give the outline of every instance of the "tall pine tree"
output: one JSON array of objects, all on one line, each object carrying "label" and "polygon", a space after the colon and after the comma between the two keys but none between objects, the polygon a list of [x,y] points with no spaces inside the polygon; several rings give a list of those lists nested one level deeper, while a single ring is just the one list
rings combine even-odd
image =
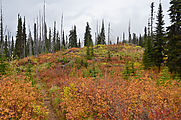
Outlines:
[{"label": "tall pine tree", "polygon": [[180,23],[181,19],[181,0],[171,0],[170,3],[171,7],[170,5],[169,12],[171,13],[169,13],[171,21],[171,24],[168,28],[168,65],[170,72],[175,73],[179,75],[181,78],[181,21]]},{"label": "tall pine tree", "polygon": [[89,45],[93,44],[91,32],[91,28],[89,27],[89,23],[87,22],[86,30],[84,36],[84,46],[91,46]]},{"label": "tall pine tree", "polygon": [[69,39],[69,46],[70,48],[74,47],[78,47],[77,42],[77,36],[76,31],[76,27],[75,25],[71,31],[70,30]]},{"label": "tall pine tree", "polygon": [[154,3],[153,1],[151,4],[151,39],[153,42],[153,35],[154,37],[153,30],[153,26],[154,14],[154,6],[155,8]]},{"label": "tall pine tree", "polygon": [[125,38],[125,33],[123,31],[123,39],[122,43],[127,43],[126,39]]},{"label": "tall pine tree", "polygon": [[131,30],[131,26],[129,21],[128,32],[129,36],[128,41],[128,43],[132,43]]},{"label": "tall pine tree", "polygon": [[60,38],[59,31],[57,31],[56,38],[56,51],[60,50]]},{"label": "tall pine tree", "polygon": [[28,51],[29,52],[28,55],[31,56],[33,55],[33,48],[32,50],[33,46],[33,41],[30,29],[29,31],[28,39],[28,43],[27,47],[29,48]]},{"label": "tall pine tree", "polygon": [[81,48],[81,42],[79,38],[79,40],[78,47]]},{"label": "tall pine tree", "polygon": [[65,49],[66,45],[64,32],[63,30],[62,37],[62,48]]},{"label": "tall pine tree", "polygon": [[24,19],[22,30],[22,45],[23,53],[23,57],[26,57],[26,29],[25,16]]},{"label": "tall pine tree", "polygon": [[7,38],[8,40],[7,35],[5,35],[5,38],[4,49],[5,54],[4,52],[5,55],[5,57],[7,60],[9,56],[8,51],[8,42]]},{"label": "tall pine tree", "polygon": [[57,51],[56,50],[56,22],[54,22],[54,26],[53,35],[53,52]]},{"label": "tall pine tree", "polygon": [[47,37],[47,33],[48,29],[47,31],[47,26],[45,22],[44,25],[45,23],[44,28],[45,26],[44,31],[45,43],[45,52],[49,52],[49,46],[50,48],[49,39]]},{"label": "tall pine tree", "polygon": [[137,38],[135,33],[133,33],[133,38],[132,43],[136,45],[137,43]]},{"label": "tall pine tree", "polygon": [[49,28],[49,35],[48,40],[48,44],[46,45],[49,52],[52,52],[52,37],[51,28]]},{"label": "tall pine tree", "polygon": [[12,35],[11,47],[11,54],[13,58],[14,55],[14,40]]},{"label": "tall pine tree", "polygon": [[149,69],[152,65],[152,56],[151,51],[152,53],[151,48],[151,42],[150,37],[151,36],[147,35],[147,31],[145,26],[145,35],[144,40],[145,38],[144,42],[145,40],[145,48],[143,56],[143,64],[145,67],[145,69]]},{"label": "tall pine tree", "polygon": [[37,25],[38,24],[34,23],[34,54],[36,58],[38,55],[38,44],[37,31]]},{"label": "tall pine tree", "polygon": [[143,39],[141,35],[142,34],[140,34],[138,42],[138,45],[142,47],[144,46],[143,43],[144,45],[143,40]]},{"label": "tall pine tree", "polygon": [[102,25],[101,32],[98,36],[98,44],[106,44],[105,39],[105,32],[104,25],[104,21],[102,21]]},{"label": "tall pine tree", "polygon": [[152,51],[154,66],[155,64],[158,68],[160,72],[160,70],[161,64],[163,63],[164,53],[164,47],[165,43],[164,38],[164,26],[163,28],[164,23],[163,16],[164,18],[163,13],[162,6],[160,2],[159,6],[157,18],[156,28],[155,35],[156,33],[155,38],[153,42],[153,53]]},{"label": "tall pine tree", "polygon": [[1,8],[1,12],[0,25],[0,54],[2,58],[3,54],[3,46],[4,40],[3,31],[4,33],[3,28],[3,19],[2,6]]},{"label": "tall pine tree", "polygon": [[18,22],[17,33],[16,37],[15,50],[15,55],[20,58],[23,58],[23,52],[24,48],[23,50],[24,46],[23,48],[23,42],[22,35],[23,37],[22,30],[22,19],[18,13]]}]

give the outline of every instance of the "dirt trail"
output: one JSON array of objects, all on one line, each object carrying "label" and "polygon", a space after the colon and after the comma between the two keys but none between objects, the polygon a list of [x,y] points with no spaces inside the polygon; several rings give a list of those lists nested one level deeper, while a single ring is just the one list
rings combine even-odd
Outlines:
[{"label": "dirt trail", "polygon": [[[44,97],[44,104],[47,108],[49,112],[48,116],[48,120],[58,120],[58,118],[56,114],[56,112],[51,104],[51,100],[48,95],[48,92],[43,88],[42,87],[41,91]],[[39,84],[41,84],[40,82]]]},{"label": "dirt trail", "polygon": [[36,74],[38,82],[38,83],[41,87],[41,92],[44,98],[44,104],[47,108],[49,112],[48,116],[48,120],[59,120],[57,116],[56,112],[53,107],[51,103],[51,99],[48,95],[48,91],[44,88],[42,83],[39,79],[39,73],[37,67],[36,70]]}]

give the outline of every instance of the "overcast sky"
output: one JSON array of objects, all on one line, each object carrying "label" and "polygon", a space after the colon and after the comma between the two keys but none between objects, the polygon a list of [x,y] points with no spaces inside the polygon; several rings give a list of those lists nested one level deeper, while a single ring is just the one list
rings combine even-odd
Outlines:
[{"label": "overcast sky", "polygon": [[[133,33],[142,34],[144,26],[147,26],[147,22],[150,15],[150,6],[151,2],[155,2],[155,14],[157,13],[159,0],[46,0],[46,20],[49,27],[52,27],[54,21],[57,21],[57,28],[60,29],[60,24],[61,14],[64,13],[64,26],[65,32],[68,36],[70,30],[74,24],[77,26],[78,39],[79,38],[83,41],[83,35],[85,31],[86,22],[89,22],[91,28],[92,28],[91,32],[94,38],[95,30],[96,32],[97,20],[100,26],[103,18],[105,22],[106,32],[107,33],[108,22],[112,23],[111,24],[111,39],[115,41],[117,36],[120,36],[122,39],[122,33],[125,32],[127,38],[128,30],[128,25],[130,20],[131,24],[131,32]],[[16,34],[17,22],[17,15],[19,12],[21,16],[26,16],[27,26],[33,27],[33,23],[38,15],[39,12],[43,10],[43,0],[3,0],[3,11],[5,24],[14,36]],[[169,26],[169,18],[168,14],[169,2],[171,0],[162,0],[163,10],[165,15],[164,18],[166,25],[164,26]]]}]

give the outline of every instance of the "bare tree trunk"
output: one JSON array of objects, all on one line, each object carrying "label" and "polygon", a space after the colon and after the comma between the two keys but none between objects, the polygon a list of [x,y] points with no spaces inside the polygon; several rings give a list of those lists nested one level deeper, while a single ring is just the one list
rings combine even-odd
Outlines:
[{"label": "bare tree trunk", "polygon": [[46,32],[45,28],[46,30],[46,25],[45,27],[46,23],[45,14],[46,16],[45,11],[46,13],[45,9],[46,11],[45,4],[45,0],[44,1],[44,6],[43,15],[44,13],[43,20],[43,45],[42,43],[43,47],[43,52],[45,52],[45,47],[46,35],[45,31]]},{"label": "bare tree trunk", "polygon": [[39,17],[39,23],[37,27],[39,28],[39,33],[36,34],[39,34],[38,45],[38,53],[41,53],[41,49],[42,43],[41,45],[42,37],[42,22],[41,18],[42,20],[41,14],[40,12]]},{"label": "bare tree trunk", "polygon": [[10,44],[11,34],[12,33],[8,32],[8,52],[9,62],[11,59],[11,48]]},{"label": "bare tree trunk", "polygon": [[53,36],[53,53],[57,52],[56,51],[56,21],[54,21],[54,25]]},{"label": "bare tree trunk", "polygon": [[129,20],[129,25],[128,30],[129,36],[128,41],[129,39],[128,43],[131,43],[131,24]]},{"label": "bare tree trunk", "polygon": [[110,43],[110,22],[108,25],[108,46]]},{"label": "bare tree trunk", "polygon": [[32,56],[32,42],[31,31],[29,29],[29,35],[28,39],[29,47],[28,45],[29,49],[29,56]]},{"label": "bare tree trunk", "polygon": [[26,56],[26,37],[25,24],[25,17],[24,17],[23,30],[23,37],[24,35],[23,40],[23,58],[27,57]]},{"label": "bare tree trunk", "polygon": [[35,57],[39,56],[38,55],[38,46],[37,33],[37,27],[35,22],[34,25],[34,49]]},{"label": "bare tree trunk", "polygon": [[97,20],[97,24],[96,33],[97,31],[96,35],[96,39],[95,42],[96,40],[95,45],[99,46],[98,45],[98,41],[99,31],[99,27],[98,22]]},{"label": "bare tree trunk", "polygon": [[44,22],[43,17],[42,15],[41,23],[41,27],[42,35],[41,33],[42,38],[41,36],[42,40],[40,42],[40,47],[41,45],[40,49],[41,55],[43,53],[44,41],[45,40],[44,37],[44,24],[43,20]]},{"label": "bare tree trunk", "polygon": [[63,40],[63,15],[62,13],[61,24],[61,31],[60,36],[61,34],[60,39],[60,52],[61,50],[61,43]]},{"label": "bare tree trunk", "polygon": [[39,49],[39,42],[38,38],[39,40],[38,34],[39,36],[38,32],[39,34],[39,21],[37,16],[37,22],[35,28],[34,28],[36,32],[34,35],[35,35],[35,54],[36,52],[35,57],[37,57],[39,53],[38,47]]},{"label": "bare tree trunk", "polygon": [[[0,20],[1,23],[0,23],[0,27],[1,29],[0,28],[1,40],[0,40],[0,54],[1,54],[1,58],[3,56],[3,42],[4,42],[4,40],[3,41],[4,37],[3,37],[3,8],[2,8],[2,3],[1,3],[1,19]],[[1,1],[2,2],[2,1]]]}]

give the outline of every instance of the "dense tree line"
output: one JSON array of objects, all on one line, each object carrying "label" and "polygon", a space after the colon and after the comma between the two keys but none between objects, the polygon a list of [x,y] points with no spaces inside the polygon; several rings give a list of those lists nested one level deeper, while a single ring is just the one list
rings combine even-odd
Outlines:
[{"label": "dense tree line", "polygon": [[[153,27],[154,21],[154,3],[151,3],[151,10],[150,17],[148,20],[148,26],[144,28],[144,35],[138,35],[135,33],[131,33],[131,24],[129,21],[128,34],[128,39],[125,38],[125,33],[122,34],[122,43],[134,44],[139,46],[144,47],[143,62],[146,69],[149,69],[150,67],[157,66],[159,71],[160,71],[162,65],[167,65],[171,73],[177,74],[181,76],[181,15],[180,13],[181,9],[181,0],[170,0],[169,17],[170,15],[171,25],[167,27],[167,30],[165,30],[164,25],[164,17],[161,2],[159,5],[157,14],[156,19],[156,28]],[[74,25],[70,31],[68,37],[65,33],[63,29],[63,16],[62,14],[61,27],[60,33],[57,29],[57,25],[55,20],[53,29],[48,27],[45,20],[45,11],[44,16],[40,16],[34,24],[33,27],[33,31],[29,28],[28,33],[26,26],[26,21],[25,17],[22,18],[18,13],[18,22],[16,35],[16,39],[14,39],[9,31],[5,33],[3,26],[3,19],[2,10],[1,8],[0,25],[0,54],[1,58],[5,57],[9,60],[16,58],[23,58],[29,56],[38,56],[39,54],[52,52],[53,53],[60,50],[75,47],[82,47],[81,40],[77,38],[77,27]],[[87,46],[88,50],[88,54],[94,54],[90,52],[93,47],[93,41],[91,33],[91,29],[89,24],[87,21],[84,37],[84,46]],[[102,24],[100,31],[97,31],[95,38],[95,45],[102,44],[106,44],[105,27],[103,19]],[[109,23],[108,34],[108,46],[111,42],[109,37],[110,29],[110,25]],[[121,43],[120,37],[117,37],[117,44]]]},{"label": "dense tree line", "polygon": [[[147,34],[145,31],[145,49],[143,59],[143,63],[145,66],[145,68],[149,68],[153,66],[157,66],[159,71],[160,71],[160,67],[163,65],[167,65],[169,69],[170,72],[174,74],[172,75],[179,75],[177,76],[181,77],[181,21],[181,12],[180,14],[181,8],[181,1],[179,0],[171,0],[170,3],[169,14],[171,22],[171,25],[167,27],[167,31],[164,30],[164,24],[165,24],[163,19],[164,17],[161,3],[160,2],[157,15],[157,19],[155,32],[151,31],[152,32]],[[153,4],[152,2],[151,9],[151,13],[153,10]]]},{"label": "dense tree line", "polygon": [[173,73],[177,73],[181,78],[181,1],[179,0],[172,0],[170,1],[171,7],[170,5],[169,13],[171,21],[171,25],[168,27],[167,32],[167,39],[168,37],[167,46],[167,56],[168,54],[167,64],[169,68],[169,70]]}]

